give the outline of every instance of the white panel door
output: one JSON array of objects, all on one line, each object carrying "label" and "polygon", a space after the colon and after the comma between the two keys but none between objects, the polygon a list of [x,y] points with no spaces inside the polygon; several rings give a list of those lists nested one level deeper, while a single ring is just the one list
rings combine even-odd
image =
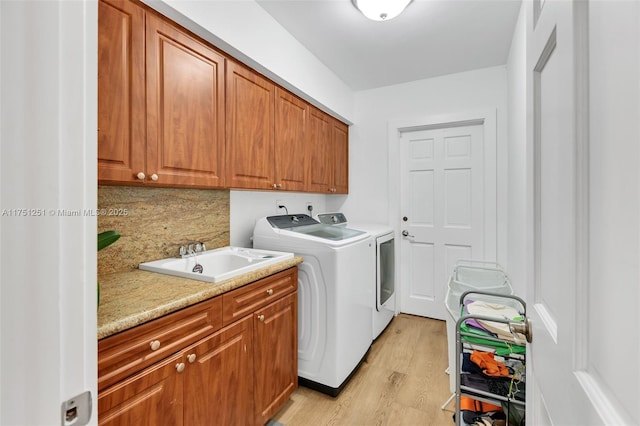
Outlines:
[{"label": "white panel door", "polygon": [[483,259],[484,189],[483,124],[403,132],[400,139],[401,175],[401,227],[402,231],[400,268],[402,272],[401,305],[402,312],[439,319],[445,319],[444,297],[449,273],[458,259]]},{"label": "white panel door", "polygon": [[[611,240],[610,235],[620,230],[620,241],[636,241],[630,245],[637,255],[637,214],[628,223],[598,222],[602,211],[616,211],[616,205],[625,209],[637,201],[637,181],[625,181],[633,195],[618,199],[614,176],[600,174],[604,169],[615,175],[619,171],[608,163],[613,156],[620,155],[619,168],[623,170],[625,153],[616,151],[627,142],[605,134],[590,138],[590,128],[603,128],[603,114],[589,116],[590,107],[597,111],[601,103],[590,104],[589,83],[596,93],[609,94],[622,74],[610,80],[591,80],[589,43],[600,42],[597,38],[589,39],[590,13],[597,8],[593,17],[594,27],[603,24],[607,10],[625,7],[631,14],[632,24],[625,31],[617,27],[628,19],[629,13],[621,13],[610,29],[621,34],[620,40],[634,39],[636,49],[622,54],[620,60],[628,65],[627,57],[638,57],[638,8],[631,2],[548,1],[531,3],[527,50],[530,122],[529,141],[533,162],[532,259],[527,290],[528,313],[534,326],[533,343],[528,347],[527,423],[542,425],[637,424],[638,388],[638,342],[637,321],[629,321],[631,312],[637,311],[637,302],[627,300],[637,294],[637,268],[622,260],[628,253],[614,245],[603,251],[601,245]],[[621,98],[612,105],[629,97],[638,97],[637,74],[630,79],[637,91],[620,91]],[[596,271],[609,269],[611,273],[624,269],[628,274],[610,274],[602,279]],[[635,153],[629,171],[637,169],[637,147],[625,155]],[[609,186],[607,206],[599,189]],[[596,64],[596,68],[616,66],[614,61]],[[589,158],[595,147],[600,151],[597,157]],[[619,292],[614,305],[609,294]],[[615,50],[615,43],[602,50]],[[630,146],[637,146],[637,138]]]}]

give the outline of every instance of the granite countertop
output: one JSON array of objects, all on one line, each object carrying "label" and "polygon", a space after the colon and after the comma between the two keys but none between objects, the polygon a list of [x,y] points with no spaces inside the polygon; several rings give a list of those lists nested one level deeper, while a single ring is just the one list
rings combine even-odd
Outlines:
[{"label": "granite countertop", "polygon": [[303,261],[302,257],[296,256],[294,258],[227,280],[217,283],[205,282],[135,269],[131,271],[107,274],[99,276],[100,290],[100,303],[98,311],[98,340],[128,329],[186,307],[211,298],[299,264]]}]

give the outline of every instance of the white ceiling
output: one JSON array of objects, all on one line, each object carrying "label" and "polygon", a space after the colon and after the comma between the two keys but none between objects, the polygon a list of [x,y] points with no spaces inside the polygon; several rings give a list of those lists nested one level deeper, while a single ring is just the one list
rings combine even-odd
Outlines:
[{"label": "white ceiling", "polygon": [[400,16],[387,22],[370,21],[354,8],[351,0],[256,0],[258,4],[352,89],[358,91],[443,75],[505,64],[520,6],[520,0],[413,0]]}]

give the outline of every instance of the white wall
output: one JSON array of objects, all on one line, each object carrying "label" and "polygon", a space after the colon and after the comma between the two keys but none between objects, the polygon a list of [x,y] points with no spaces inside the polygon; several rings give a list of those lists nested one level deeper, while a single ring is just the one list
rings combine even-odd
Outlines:
[{"label": "white wall", "polygon": [[509,110],[507,151],[508,175],[507,179],[508,185],[508,215],[507,242],[508,250],[506,267],[516,294],[525,297],[526,293],[526,263],[527,245],[526,241],[527,233],[527,164],[526,92],[526,4],[522,5],[514,32],[507,65],[508,95],[508,112]]},{"label": "white wall", "polygon": [[[230,242],[231,246],[252,247],[252,242],[251,238],[256,220],[262,217],[274,215],[288,214],[307,213],[307,202],[311,202],[313,207],[312,216],[326,211],[326,198],[337,196],[327,196],[323,194],[315,194],[267,191],[230,191]],[[276,205],[285,205],[286,209],[278,209]]]},{"label": "white wall", "polygon": [[506,262],[506,147],[507,125],[507,91],[506,68],[501,66],[423,80],[356,93],[356,108],[355,123],[350,130],[350,196],[343,200],[336,200],[334,208],[344,211],[351,220],[363,222],[388,223],[389,190],[396,192],[397,188],[390,188],[388,174],[389,148],[388,129],[390,121],[418,120],[436,116],[465,113],[491,109],[497,111],[498,189],[498,262]]},{"label": "white wall", "polygon": [[272,17],[253,0],[222,0],[212,1],[190,0],[142,0],[152,7],[268,77],[310,102],[332,114],[347,121],[353,121],[353,93],[342,81],[275,21]]},{"label": "white wall", "polygon": [[82,210],[96,207],[97,102],[97,2],[88,0],[69,2],[0,2],[1,117],[0,122],[0,228],[1,232],[0,289],[0,425],[46,425],[61,424],[61,402],[88,390],[93,393],[93,424],[97,424],[95,399],[97,368],[96,320],[96,218],[92,216],[62,217],[56,214],[57,209]]}]

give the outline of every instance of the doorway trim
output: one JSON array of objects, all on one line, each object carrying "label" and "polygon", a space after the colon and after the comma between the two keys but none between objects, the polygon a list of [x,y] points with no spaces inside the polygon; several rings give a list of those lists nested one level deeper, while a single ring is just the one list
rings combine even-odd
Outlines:
[{"label": "doorway trim", "polygon": [[[484,220],[484,252],[487,260],[495,260],[505,266],[506,254],[506,235],[497,223],[506,223],[506,195],[498,198],[498,194],[507,194],[506,178],[498,191],[498,173],[506,175],[506,165],[501,164],[498,152],[497,107],[463,112],[441,114],[409,119],[390,120],[388,124],[388,165],[389,175],[388,198],[389,202],[388,217],[388,222],[394,229],[397,235],[400,235],[399,218],[401,214],[401,201],[399,188],[401,184],[401,174],[400,141],[402,133],[413,131],[462,126],[472,124],[482,124],[484,141],[484,164],[490,164],[492,160],[496,167],[484,167],[485,197],[494,199],[495,203],[485,205]],[[401,300],[402,285],[403,279],[402,272],[399,268],[395,276],[399,285],[395,288],[398,293],[397,300]],[[396,264],[398,264],[401,256],[400,250],[396,250]],[[396,306],[396,311],[401,312],[400,306]]]}]

